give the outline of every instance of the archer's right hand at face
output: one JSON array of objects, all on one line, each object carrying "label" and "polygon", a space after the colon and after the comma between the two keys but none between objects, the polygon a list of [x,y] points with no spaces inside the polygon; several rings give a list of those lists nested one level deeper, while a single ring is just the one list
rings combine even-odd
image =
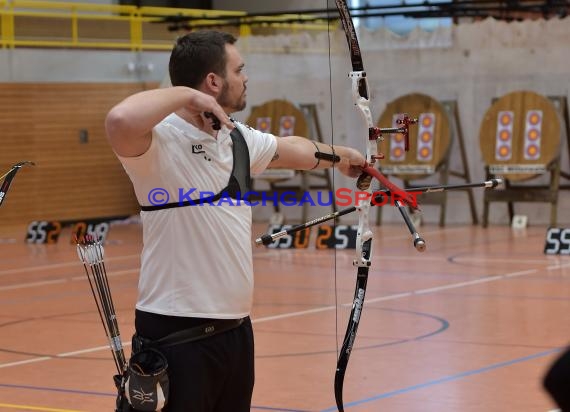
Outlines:
[{"label": "archer's right hand at face", "polygon": [[220,130],[222,125],[228,127],[230,130],[234,128],[233,124],[223,109],[218,103],[214,97],[194,89],[190,100],[185,107],[185,110],[187,110],[192,118],[194,124],[202,130],[207,132],[210,130]]}]

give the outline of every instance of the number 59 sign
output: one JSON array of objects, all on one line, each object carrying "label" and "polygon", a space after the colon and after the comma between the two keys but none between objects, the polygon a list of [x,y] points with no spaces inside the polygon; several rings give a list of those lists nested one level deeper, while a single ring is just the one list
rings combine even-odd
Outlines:
[{"label": "number 59 sign", "polygon": [[563,255],[570,255],[570,228],[549,228],[546,235],[546,240],[545,244],[544,253],[548,255],[554,255],[558,254]]}]

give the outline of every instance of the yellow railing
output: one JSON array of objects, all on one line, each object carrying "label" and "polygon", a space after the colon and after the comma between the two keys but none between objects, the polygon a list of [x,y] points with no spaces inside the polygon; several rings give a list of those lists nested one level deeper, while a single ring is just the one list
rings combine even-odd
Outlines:
[{"label": "yellow railing", "polygon": [[[227,25],[229,19],[236,21],[234,30],[237,35],[243,36],[251,34],[251,22],[264,21],[266,26],[270,26],[291,31],[304,30],[327,30],[326,23],[305,23],[301,24],[283,23],[290,20],[290,16],[284,15],[270,18],[264,17],[244,19],[246,12],[152,7],[138,7],[134,6],[25,0],[0,0],[0,47],[5,48],[28,47],[81,48],[127,49],[132,51],[151,50],[167,50],[171,49],[175,34],[168,30],[168,25],[191,18],[193,27],[211,27]],[[296,15],[296,20],[304,17]]]}]

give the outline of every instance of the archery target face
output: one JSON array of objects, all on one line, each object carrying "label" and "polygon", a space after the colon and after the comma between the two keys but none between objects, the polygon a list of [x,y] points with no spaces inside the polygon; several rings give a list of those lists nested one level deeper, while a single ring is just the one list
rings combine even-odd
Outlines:
[{"label": "archery target face", "polygon": [[289,136],[294,134],[295,122],[295,117],[293,116],[281,116],[280,121],[280,125],[279,136]]},{"label": "archery target face", "polygon": [[497,119],[496,137],[495,154],[495,160],[505,161],[510,160],[512,155],[512,141],[513,135],[514,115],[514,111],[499,111]]},{"label": "archery target face", "polygon": [[[451,141],[449,114],[452,110],[428,95],[414,93],[399,97],[387,105],[376,124],[380,128],[392,127],[396,129],[403,128],[404,124],[397,124],[397,119],[402,119],[407,112],[409,119],[418,119],[409,126],[409,151],[405,151],[406,141],[404,135],[383,133],[384,141],[379,141],[378,146],[379,152],[385,152],[385,158],[380,162],[381,169],[387,174],[406,180],[413,180],[434,174],[435,170],[445,161]],[[454,103],[449,103],[449,108],[454,107]]]},{"label": "archery target face", "polygon": [[525,130],[524,135],[524,159],[529,160],[536,160],[540,158],[541,153],[540,149],[542,130],[542,126],[543,112],[540,110],[529,110],[526,114]]},{"label": "archery target face", "polygon": [[417,161],[428,162],[432,161],[433,152],[435,124],[435,113],[421,113],[418,120],[417,150]]},{"label": "archery target face", "polygon": [[[390,160],[394,162],[403,162],[405,159],[405,140],[403,135],[399,133],[392,133],[390,140]],[[399,113],[395,113],[392,118],[392,127],[401,127],[398,123],[399,119],[403,118],[403,114]]]},{"label": "archery target face", "polygon": [[271,118],[269,117],[258,117],[256,121],[256,129],[265,133],[271,133]]}]

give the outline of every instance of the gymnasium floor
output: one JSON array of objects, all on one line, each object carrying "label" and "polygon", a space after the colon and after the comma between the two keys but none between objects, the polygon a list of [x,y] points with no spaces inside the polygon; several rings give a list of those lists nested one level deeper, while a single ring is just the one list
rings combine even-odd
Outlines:
[{"label": "gymnasium floor", "polygon": [[[360,328],[345,378],[344,395],[346,411],[444,412],[545,412],[556,409],[541,388],[541,377],[562,347],[570,341],[570,257],[543,255],[546,228],[535,226],[517,232],[506,226],[492,226],[487,229],[475,226],[423,226],[420,231],[429,246],[424,254],[416,253],[403,227],[386,225],[376,228],[372,266]],[[83,269],[65,231],[56,245],[26,245],[23,241],[25,227],[1,227],[0,240],[0,411],[112,411],[114,402],[113,363]],[[351,265],[353,251],[314,250],[281,250],[255,248],[256,285],[252,317],[256,336],[256,382],[252,411],[335,411],[333,383],[337,352],[345,330],[353,294],[356,270]],[[140,226],[133,224],[112,227],[105,250],[105,259],[126,351],[131,334],[141,243]],[[264,233],[265,226],[255,225],[254,236]]]}]

